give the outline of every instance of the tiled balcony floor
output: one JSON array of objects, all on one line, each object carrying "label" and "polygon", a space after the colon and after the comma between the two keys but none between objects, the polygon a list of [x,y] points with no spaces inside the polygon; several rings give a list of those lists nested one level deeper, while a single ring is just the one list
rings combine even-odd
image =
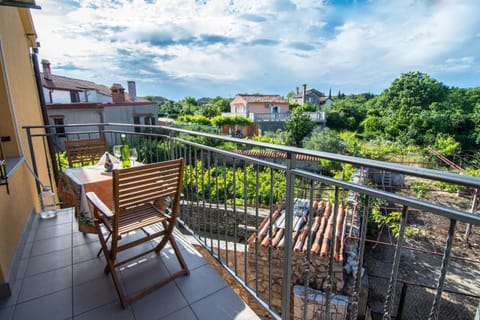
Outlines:
[{"label": "tiled balcony floor", "polygon": [[[130,319],[206,319],[259,319],[255,313],[240,299],[221,277],[192,246],[187,237],[177,233],[176,238],[190,271],[190,275],[178,278],[174,281],[133,303],[126,309],[122,309],[111,277],[103,272],[105,261],[103,256],[96,257],[100,244],[96,235],[80,233],[72,209],[64,209],[59,211],[56,218],[45,220],[35,217],[27,240],[24,247],[13,288],[12,296],[0,300],[0,319],[113,319],[117,320]],[[167,247],[159,257],[154,254],[148,257],[147,261],[128,268],[120,272],[122,280],[127,290],[132,290],[153,278],[157,277],[177,269],[176,260],[171,250]]]}]

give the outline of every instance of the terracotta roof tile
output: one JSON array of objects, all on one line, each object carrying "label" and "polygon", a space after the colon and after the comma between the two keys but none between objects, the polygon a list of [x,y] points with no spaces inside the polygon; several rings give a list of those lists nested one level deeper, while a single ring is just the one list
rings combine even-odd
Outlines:
[{"label": "terracotta roof tile", "polygon": [[[307,252],[310,240],[310,248],[311,254],[327,257],[330,251],[330,247],[333,243],[334,249],[334,260],[338,262],[343,262],[344,258],[344,250],[346,206],[340,205],[336,215],[333,214],[333,204],[323,201],[314,201],[312,207],[312,214],[309,213],[310,205],[309,200],[301,199],[295,199],[293,225],[293,242],[292,249],[296,252]],[[261,223],[258,229],[258,233],[251,236],[248,241],[249,245],[253,245],[257,240],[261,247],[268,247],[271,241],[272,248],[283,250],[284,246],[285,218],[285,209],[283,205],[282,208],[278,208],[271,216],[267,216]],[[313,219],[311,226],[309,230],[309,219]],[[335,237],[332,236],[335,229]]]},{"label": "terracotta roof tile", "polygon": [[279,95],[255,95],[243,94],[239,94],[236,96],[243,98],[245,101],[250,102],[280,102],[287,103],[288,101],[284,99]]},{"label": "terracotta roof tile", "polygon": [[94,82],[77,79],[60,76],[55,75],[51,75],[51,80],[48,80],[43,77],[43,73],[41,73],[42,85],[48,88],[54,89],[73,90],[81,91],[87,89],[93,90],[97,90],[109,95],[111,94],[109,87],[102,85],[94,83]]},{"label": "terracotta roof tile", "polygon": [[[262,158],[271,158],[286,159],[286,153],[284,152],[265,151],[255,150],[231,150],[231,152],[247,156]],[[319,161],[322,159],[321,158],[309,155],[296,154],[296,160],[311,161]]]}]

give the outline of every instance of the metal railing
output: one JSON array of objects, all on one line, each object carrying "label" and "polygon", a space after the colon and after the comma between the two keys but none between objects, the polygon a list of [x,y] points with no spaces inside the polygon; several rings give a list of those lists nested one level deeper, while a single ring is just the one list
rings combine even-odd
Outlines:
[{"label": "metal railing", "polygon": [[[52,159],[53,168],[47,168],[53,180],[62,169],[63,140],[105,136],[110,146],[120,143],[120,133],[128,134],[129,145],[137,147],[141,162],[155,162],[183,156],[186,163],[183,204],[180,221],[230,273],[248,291],[275,317],[283,319],[321,317],[326,319],[337,318],[336,314],[343,313],[344,318],[357,319],[366,303],[361,295],[368,221],[373,209],[380,208],[385,215],[393,211],[399,211],[398,229],[390,271],[388,289],[383,298],[383,319],[389,319],[393,316],[397,298],[397,282],[402,264],[401,255],[408,232],[412,227],[409,216],[431,215],[448,222],[441,265],[437,269],[438,274],[434,299],[430,306],[429,319],[438,319],[441,299],[452,250],[453,239],[459,223],[480,226],[480,217],[471,212],[452,207],[448,202],[419,200],[407,194],[401,185],[362,183],[377,172],[389,172],[405,178],[428,180],[433,184],[438,182],[457,185],[472,191],[480,188],[480,178],[380,161],[258,142],[248,140],[189,131],[170,127],[98,123],[79,125],[65,125],[65,135],[45,134],[45,127],[37,126],[25,127],[30,145],[41,143],[47,149],[47,140],[51,141],[57,159]],[[294,224],[296,199],[307,199],[308,212],[314,212],[314,202],[331,203],[333,208],[330,222],[333,226],[330,234],[322,239],[326,245],[325,256],[314,256],[312,246],[315,241],[313,231],[314,218],[312,214],[298,230]],[[235,145],[235,149],[258,149],[284,155],[274,159],[249,157],[219,147],[224,144]],[[303,284],[305,288],[313,286],[317,295],[323,295],[323,302],[311,313],[311,290],[304,290],[302,303],[293,300],[292,287]],[[321,160],[328,160],[329,165],[346,175],[354,167],[363,179],[346,181],[333,178]],[[280,227],[275,220],[276,211],[284,209],[283,249],[274,246],[272,241]],[[326,276],[316,286],[318,273],[314,269],[317,259],[324,259]],[[341,289],[334,268],[339,264],[348,277],[345,284]],[[299,239],[299,231],[306,229],[303,251],[297,252],[293,249]],[[348,298],[348,305],[340,312],[335,299],[340,293]],[[350,247],[341,252],[340,260],[334,257],[338,239],[339,248]],[[261,230],[266,230],[264,243],[259,241]],[[32,154],[32,161],[35,165],[37,157],[48,156]],[[313,160],[303,161],[299,154]],[[48,132],[55,132],[55,126],[50,126]],[[342,207],[346,213],[342,221]],[[347,256],[349,249],[354,252]]]}]

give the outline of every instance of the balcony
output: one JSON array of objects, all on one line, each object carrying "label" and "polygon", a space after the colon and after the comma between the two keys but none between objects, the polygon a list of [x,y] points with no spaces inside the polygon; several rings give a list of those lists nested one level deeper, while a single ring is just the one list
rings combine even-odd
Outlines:
[{"label": "balcony", "polygon": [[[268,122],[283,122],[287,121],[290,117],[292,113],[274,113],[270,112],[266,113],[255,113],[251,112],[249,113],[222,113],[222,116],[235,116],[250,117],[253,123]],[[309,116],[313,122],[318,123],[326,123],[326,116],[325,112],[304,112]]]},{"label": "balcony", "polygon": [[[182,319],[187,318],[204,319],[202,312],[220,312],[216,309],[200,311],[196,303],[209,301],[208,306],[220,304],[226,313],[222,316],[216,313],[215,318],[241,319],[266,316],[258,305],[268,310],[270,318],[285,319],[355,319],[367,316],[390,318],[452,319],[472,318],[480,301],[479,261],[463,256],[466,251],[479,255],[478,230],[471,231],[472,243],[467,249],[461,237],[470,227],[480,225],[480,217],[475,214],[476,206],[462,208],[452,205],[451,197],[438,197],[434,200],[418,199],[405,188],[406,182],[416,179],[433,185],[443,183],[461,186],[475,204],[480,178],[403,165],[195,132],[168,127],[142,126],[140,132],[134,132],[133,126],[118,124],[65,125],[65,137],[41,134],[42,127],[26,127],[31,144],[52,142],[54,159],[48,169],[54,182],[63,168],[59,155],[63,150],[63,140],[105,136],[110,146],[119,143],[121,132],[128,135],[129,144],[139,151],[139,160],[145,163],[180,157],[185,158],[184,196],[180,217],[179,236],[187,256],[187,263],[193,271],[187,280],[175,281],[174,291],[183,298],[182,305],[169,304],[170,313],[155,309],[154,297],[167,298],[173,287],[167,286],[135,303],[154,313],[156,318]],[[0,311],[19,318],[34,309],[21,306],[28,301],[25,283],[36,281],[33,277],[38,276],[39,283],[49,283],[42,269],[41,256],[49,255],[49,262],[66,258],[60,250],[54,250],[60,239],[44,242],[44,228],[52,227],[51,236],[59,227],[71,240],[66,248],[68,260],[64,266],[75,271],[81,258],[91,272],[85,277],[94,277],[99,288],[92,302],[82,300],[76,296],[75,274],[64,299],[67,305],[73,303],[67,317],[89,317],[88,312],[104,312],[136,319],[144,318],[136,305],[126,311],[121,310],[109,278],[96,273],[103,261],[95,257],[98,247],[96,238],[78,233],[71,209],[65,208],[66,213],[58,216],[57,221],[66,226],[49,226],[50,220],[34,220],[31,235],[25,242],[30,254],[19,270],[26,270],[23,277],[18,277],[21,288],[16,300]],[[239,286],[258,304],[245,305],[194,249],[191,243],[197,243],[222,266],[234,285]],[[397,213],[395,236],[386,231],[383,238],[373,238],[367,234],[368,217],[380,214]],[[320,163],[321,159],[328,160],[345,173],[353,168],[355,172],[347,182],[327,175]],[[38,300],[40,311],[56,305],[40,302],[64,291],[55,290],[50,295],[44,294]],[[262,149],[262,158],[233,151]],[[434,234],[436,242],[425,245],[423,233]],[[217,148],[223,141],[236,146],[232,151]],[[189,282],[202,297],[190,299]],[[210,271],[195,274],[196,268]],[[33,155],[33,162],[44,155]],[[414,236],[411,230],[421,230]]]}]

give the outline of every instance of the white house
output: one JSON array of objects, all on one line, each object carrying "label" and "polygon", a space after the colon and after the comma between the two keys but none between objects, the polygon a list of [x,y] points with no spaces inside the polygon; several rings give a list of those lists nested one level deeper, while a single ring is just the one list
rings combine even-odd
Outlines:
[{"label": "white house", "polygon": [[[128,94],[121,84],[114,83],[111,88],[88,81],[53,75],[50,68],[50,63],[46,60],[42,60],[43,72],[41,76],[49,123],[56,126],[56,131],[58,139],[57,143],[59,147],[63,147],[63,139],[70,138],[76,138],[73,132],[83,132],[95,129],[91,127],[68,127],[63,125],[94,123],[120,123],[153,125],[157,124],[158,104],[136,96],[136,86],[134,81],[128,81]],[[141,128],[133,127],[129,130],[140,132]],[[77,138],[83,138],[77,134]]]}]

